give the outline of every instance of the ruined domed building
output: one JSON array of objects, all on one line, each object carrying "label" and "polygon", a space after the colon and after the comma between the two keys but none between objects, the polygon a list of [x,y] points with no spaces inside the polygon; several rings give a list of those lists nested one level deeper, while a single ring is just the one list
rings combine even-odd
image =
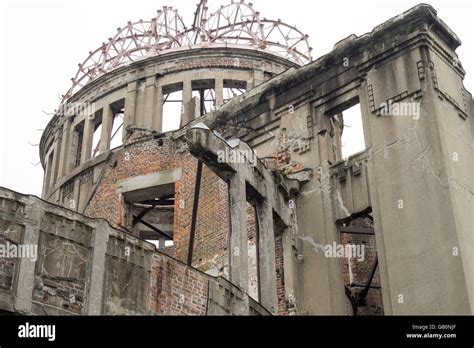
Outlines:
[{"label": "ruined domed building", "polygon": [[[464,71],[455,51],[461,42],[430,5],[419,5],[380,25],[361,37],[352,35],[337,43],[330,53],[314,61],[306,34],[280,20],[268,20],[243,0],[210,10],[204,0],[200,1],[192,24],[186,25],[175,9],[165,6],[152,20],[129,22],[83,61],[60,105],[41,137],[40,154],[45,173],[42,199],[0,189],[0,236],[13,245],[38,245],[37,259],[0,259],[0,309],[5,313],[103,315],[137,314],[146,315],[291,315],[474,314],[474,151],[473,98],[463,86]],[[342,155],[345,110],[360,105],[366,149],[345,159]]]}]

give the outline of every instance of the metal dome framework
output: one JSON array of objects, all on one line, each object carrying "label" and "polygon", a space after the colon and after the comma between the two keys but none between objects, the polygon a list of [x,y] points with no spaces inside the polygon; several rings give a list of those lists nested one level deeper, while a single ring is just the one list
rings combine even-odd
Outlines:
[{"label": "metal dome framework", "polygon": [[308,42],[308,37],[295,27],[284,23],[280,20],[269,20],[260,16],[251,3],[246,3],[242,0],[238,2],[232,0],[230,4],[221,6],[218,10],[209,15],[207,0],[201,0],[197,6],[192,27],[188,29],[177,10],[169,6],[157,11],[157,16],[149,21],[128,22],[124,28],[118,28],[116,34],[94,51],[91,51],[83,63],[78,64],[79,68],[76,74],[72,79],[72,85],[65,95],[61,96],[61,105],[87,84],[101,76],[115,69],[149,57],[155,56],[169,50],[184,48],[209,47],[220,45],[238,46],[268,51],[300,65],[304,65],[312,61],[312,50]]}]

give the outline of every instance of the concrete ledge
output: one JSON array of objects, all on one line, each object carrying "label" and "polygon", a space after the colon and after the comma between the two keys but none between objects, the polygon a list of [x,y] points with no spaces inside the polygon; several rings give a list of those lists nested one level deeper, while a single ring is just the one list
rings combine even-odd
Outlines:
[{"label": "concrete ledge", "polygon": [[182,178],[182,170],[180,168],[175,170],[156,173],[136,177],[118,182],[116,192],[118,194],[122,194],[131,202],[140,202],[147,199],[151,195],[155,194],[157,196],[174,192],[174,189],[165,186],[172,185]]}]

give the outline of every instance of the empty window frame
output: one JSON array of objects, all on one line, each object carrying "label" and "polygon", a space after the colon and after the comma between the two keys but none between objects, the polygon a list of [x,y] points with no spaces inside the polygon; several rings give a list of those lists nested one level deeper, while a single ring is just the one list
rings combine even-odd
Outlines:
[{"label": "empty window frame", "polygon": [[183,83],[177,83],[171,85],[163,86],[163,105],[162,128],[163,132],[167,132],[179,129],[181,124],[181,120],[183,112]]},{"label": "empty window frame", "polygon": [[350,107],[342,112],[343,124],[344,126],[342,130],[341,138],[341,142],[342,158],[346,159],[357,153],[358,153],[366,149],[365,143],[363,127],[362,120],[362,115],[359,102],[357,104]]},{"label": "empty window frame", "polygon": [[94,123],[94,130],[92,144],[92,158],[94,158],[99,155],[100,145],[101,147],[102,127],[102,111],[103,110],[99,111],[95,114]]},{"label": "empty window frame", "polygon": [[208,79],[206,80],[198,80],[192,81],[192,87],[193,91],[192,96],[197,100],[196,104],[199,109],[196,114],[200,115],[204,115],[216,109],[216,102],[215,81]]},{"label": "empty window frame", "polygon": [[233,98],[241,95],[245,93],[247,89],[247,82],[245,81],[231,80],[224,80],[223,100],[224,104],[226,103]]},{"label": "empty window frame", "polygon": [[110,145],[110,149],[114,149],[123,145],[123,137],[122,137],[124,121],[124,108],[122,107],[117,110],[113,109],[113,122],[111,134]]},{"label": "empty window frame", "polygon": [[169,247],[173,245],[174,215],[175,201],[174,184],[160,186],[158,190],[155,188],[150,191],[150,195],[145,194],[136,202],[129,202],[132,211],[133,219],[133,228],[140,237],[154,244],[159,248]]}]

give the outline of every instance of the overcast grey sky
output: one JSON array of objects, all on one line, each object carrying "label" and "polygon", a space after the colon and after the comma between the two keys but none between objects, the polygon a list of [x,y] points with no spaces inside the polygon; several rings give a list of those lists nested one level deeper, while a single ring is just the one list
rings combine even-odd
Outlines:
[{"label": "overcast grey sky", "polygon": [[[107,0],[25,1],[1,0],[0,8],[0,185],[21,192],[41,196],[43,169],[39,163],[38,146],[40,136],[50,117],[42,112],[51,112],[58,107],[60,94],[64,94],[70,86],[70,78],[75,74],[78,63],[83,61],[87,55],[114,34],[117,27],[122,27],[130,20],[149,19],[155,16],[156,10],[166,5],[178,8],[187,25],[191,25],[197,0]],[[318,58],[331,50],[334,44],[353,33],[359,36],[370,31],[377,25],[409,9],[420,2],[408,0],[388,1],[375,1],[253,0],[254,7],[267,18],[279,18],[309,34],[314,56]],[[467,73],[465,85],[468,90],[474,91],[473,5],[471,0],[461,1],[429,1],[441,17],[464,42],[457,52]],[[220,4],[227,4],[231,0],[209,0],[211,13]]]}]

